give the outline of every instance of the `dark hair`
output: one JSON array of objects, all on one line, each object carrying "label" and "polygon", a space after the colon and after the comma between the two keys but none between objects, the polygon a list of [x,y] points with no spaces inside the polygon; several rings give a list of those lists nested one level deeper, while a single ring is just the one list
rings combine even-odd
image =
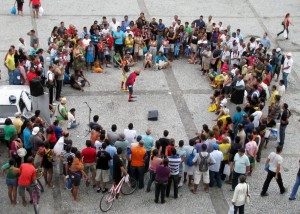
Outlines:
[{"label": "dark hair", "polygon": [[183,147],[184,143],[183,139],[182,141],[181,139],[179,142],[179,147]]},{"label": "dark hair", "polygon": [[59,122],[60,121],[56,120],[53,122],[53,125],[58,126]]},{"label": "dark hair", "polygon": [[238,144],[239,144],[241,139],[239,138],[241,137],[237,136],[235,138],[235,143]]},{"label": "dark hair", "polygon": [[175,146],[175,139],[173,138],[172,137],[169,141],[170,146]]},{"label": "dark hair", "polygon": [[107,145],[105,142],[102,144],[102,149],[106,149]]},{"label": "dark hair", "polygon": [[91,147],[92,146],[92,142],[90,140],[86,140],[86,145],[87,147]]},{"label": "dark hair", "polygon": [[35,113],[35,117],[39,117],[40,113],[40,110],[36,110]]},{"label": "dark hair", "polygon": [[134,124],[130,123],[129,122],[128,127],[130,130],[133,129],[133,125]]},{"label": "dark hair", "polygon": [[78,149],[78,151],[76,151],[75,156],[76,157],[81,160],[82,156],[81,157],[81,153]]},{"label": "dark hair", "polygon": [[110,145],[110,140],[108,139],[104,139],[104,143],[108,144],[107,145],[107,146]]},{"label": "dark hair", "polygon": [[69,143],[65,148],[65,151],[69,153],[71,151],[72,147]]},{"label": "dark hair", "polygon": [[254,120],[254,116],[252,115],[250,115],[249,119],[252,123]]},{"label": "dark hair", "polygon": [[282,151],[283,147],[281,146],[277,146],[276,148],[276,152],[279,153]]},{"label": "dark hair", "polygon": [[239,177],[240,183],[245,183],[246,179],[246,176],[244,175],[242,175]]},{"label": "dark hair", "polygon": [[207,124],[203,124],[203,126],[202,126],[204,131],[207,131],[205,132],[209,131],[208,125]]},{"label": "dark hair", "polygon": [[158,153],[158,149],[154,149],[152,152],[151,160],[153,160],[153,159]]},{"label": "dark hair", "polygon": [[241,110],[242,110],[240,106],[237,106],[236,108],[237,112],[241,112]]},{"label": "dark hair", "polygon": [[113,124],[111,128],[114,133],[117,129],[117,125],[115,124]]},{"label": "dark hair", "polygon": [[72,113],[76,111],[75,108],[71,108],[70,111]]},{"label": "dark hair", "polygon": [[8,117],[5,121],[5,125],[8,125],[6,126],[12,125],[12,120],[9,118]]},{"label": "dark hair", "polygon": [[285,103],[283,105],[285,109],[288,109],[288,105],[289,104]]},{"label": "dark hair", "polygon": [[14,159],[10,159],[9,161],[9,165],[12,166],[15,164],[15,160]]},{"label": "dark hair", "polygon": [[155,148],[160,149],[161,145],[160,141],[158,140],[156,140],[155,144]]},{"label": "dark hair", "polygon": [[207,149],[207,145],[206,144],[202,144],[201,149],[203,150],[201,151],[206,151]]},{"label": "dark hair", "polygon": [[99,120],[99,116],[98,115],[94,115],[93,117],[93,121],[96,122]]},{"label": "dark hair", "polygon": [[69,167],[72,165],[73,159],[74,159],[72,155],[69,155],[67,158],[67,163]]},{"label": "dark hair", "polygon": [[169,134],[169,131],[168,130],[164,130],[163,134],[166,138]]},{"label": "dark hair", "polygon": [[47,141],[45,141],[44,145],[46,149],[49,149],[50,147],[50,143]]},{"label": "dark hair", "polygon": [[252,140],[253,139],[253,135],[252,134],[248,134],[247,137],[247,139]]},{"label": "dark hair", "polygon": [[71,152],[75,154],[78,150],[77,147],[72,147],[71,150]]},{"label": "dark hair", "polygon": [[122,150],[123,151],[121,147],[117,148],[117,153],[118,155],[122,154]]},{"label": "dark hair", "polygon": [[176,155],[177,154],[177,150],[175,148],[171,148],[171,153],[172,155]]},{"label": "dark hair", "polygon": [[100,134],[102,135],[100,135],[100,139],[102,142],[105,138],[105,135]]},{"label": "dark hair", "polygon": [[189,143],[190,146],[194,146],[195,143],[193,139],[191,139],[190,138]]}]

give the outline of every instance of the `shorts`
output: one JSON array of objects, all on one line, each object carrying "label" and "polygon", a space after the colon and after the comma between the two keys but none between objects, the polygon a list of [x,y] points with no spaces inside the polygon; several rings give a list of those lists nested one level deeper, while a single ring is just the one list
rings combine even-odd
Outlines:
[{"label": "shorts", "polygon": [[198,185],[200,183],[201,177],[203,178],[203,182],[204,184],[208,184],[210,183],[209,174],[209,170],[206,172],[201,172],[197,170],[195,170],[194,175],[194,184]]},{"label": "shorts", "polygon": [[39,9],[40,5],[32,5],[32,9]]},{"label": "shorts", "polygon": [[18,188],[18,192],[20,197],[25,197],[25,189],[28,191],[30,191],[30,186],[25,186],[19,185]]},{"label": "shorts", "polygon": [[105,57],[104,54],[104,52],[98,52],[98,57],[100,61],[103,61]]},{"label": "shorts", "polygon": [[96,165],[95,163],[85,163],[84,166],[84,171],[88,176],[89,170],[93,175],[95,173]]},{"label": "shorts", "polygon": [[186,173],[189,175],[193,175],[194,173],[194,166],[189,166],[185,164],[184,171]]},{"label": "shorts", "polygon": [[174,44],[170,44],[169,43],[171,52],[174,52]]},{"label": "shorts", "polygon": [[109,169],[105,170],[101,169],[96,169],[96,175],[95,180],[99,182],[99,181],[101,182],[105,182],[103,183],[109,182],[110,178],[110,171]]},{"label": "shorts", "polygon": [[139,46],[140,45],[136,44],[134,46],[134,53],[138,53],[139,51]]},{"label": "shorts", "polygon": [[197,44],[191,44],[192,51],[196,53],[197,51]]},{"label": "shorts", "polygon": [[249,158],[250,165],[254,167],[255,165],[255,159],[254,158],[249,156],[248,158]]},{"label": "shorts", "polygon": [[22,5],[18,5],[17,8],[18,11],[23,11],[23,3]]},{"label": "shorts", "polygon": [[71,180],[72,185],[77,186],[79,186],[81,181],[82,175],[82,173],[80,172],[70,172],[69,175],[69,177]]},{"label": "shorts", "polygon": [[6,178],[6,182],[7,186],[16,186],[14,187],[18,186],[18,179],[17,178],[11,179],[13,178]]},{"label": "shorts", "polygon": [[111,59],[111,56],[109,55],[105,55],[105,59],[108,63]]},{"label": "shorts", "polygon": [[4,140],[7,147],[8,148],[10,149],[10,141],[8,140]]}]

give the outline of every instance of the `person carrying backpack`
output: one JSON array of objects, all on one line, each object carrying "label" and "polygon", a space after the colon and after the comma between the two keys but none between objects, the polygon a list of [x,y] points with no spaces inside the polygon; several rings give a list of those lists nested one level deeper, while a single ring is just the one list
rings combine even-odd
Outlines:
[{"label": "person carrying backpack", "polygon": [[195,166],[194,177],[194,188],[192,189],[191,190],[192,193],[196,194],[201,178],[202,176],[203,178],[203,182],[205,186],[205,188],[204,189],[207,194],[209,191],[209,185],[210,181],[209,176],[209,166],[214,165],[216,162],[214,158],[207,152],[207,146],[206,144],[202,144],[201,149],[202,149],[200,153],[199,153],[194,157],[193,162]]}]

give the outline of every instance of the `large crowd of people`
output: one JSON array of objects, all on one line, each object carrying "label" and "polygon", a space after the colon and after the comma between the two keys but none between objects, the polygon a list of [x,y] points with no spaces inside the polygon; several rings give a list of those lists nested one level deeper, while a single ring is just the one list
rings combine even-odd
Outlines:
[{"label": "large crowd of people", "polygon": [[[165,198],[169,196],[172,185],[174,199],[178,198],[179,188],[187,184],[193,194],[197,194],[199,185],[202,178],[205,192],[215,186],[220,189],[224,183],[231,184],[234,195],[232,201],[235,212],[243,213],[245,204],[250,193],[249,185],[245,183],[246,177],[252,175],[256,162],[260,162],[262,150],[271,142],[278,142],[277,150],[269,155],[265,164],[268,173],[260,196],[268,196],[267,189],[274,176],[282,194],[287,191],[283,183],[280,172],[283,159],[281,154],[285,141],[285,131],[288,126],[291,114],[288,104],[281,101],[285,94],[288,84],[287,79],[292,70],[293,62],[291,53],[283,54],[280,48],[272,48],[267,32],[260,38],[251,37],[248,42],[244,39],[241,29],[233,29],[229,24],[225,27],[221,21],[215,22],[210,15],[206,20],[202,15],[191,23],[183,22],[176,14],[170,26],[165,26],[162,19],[153,18],[148,21],[142,12],[137,20],[131,20],[126,14],[120,22],[113,18],[110,23],[105,15],[100,22],[94,21],[89,29],[85,26],[81,32],[71,22],[67,29],[63,20],[59,25],[54,27],[48,39],[48,47],[45,52],[39,45],[39,39],[32,29],[28,34],[30,38],[30,48],[21,37],[17,48],[12,45],[4,59],[9,75],[9,84],[29,84],[33,78],[41,78],[49,90],[49,104],[55,99],[60,102],[57,108],[53,125],[46,127],[37,110],[35,116],[23,123],[18,112],[13,122],[8,118],[5,122],[4,132],[10,159],[6,168],[9,196],[12,204],[16,204],[16,189],[17,185],[25,207],[26,203],[25,190],[36,177],[36,167],[44,167],[45,184],[50,188],[55,188],[52,181],[54,161],[63,168],[63,188],[66,188],[66,180],[71,179],[73,200],[79,201],[78,188],[84,176],[87,185],[91,182],[97,192],[107,192],[111,179],[115,185],[121,180],[122,176],[128,173],[138,181],[138,186],[141,190],[146,186],[146,192],[150,192],[152,184],[155,180],[155,203],[165,203]],[[62,85],[70,83],[73,88],[81,90],[88,81],[84,74],[91,68],[95,72],[102,72],[107,69],[120,69],[122,73],[121,90],[129,90],[128,101],[132,101],[133,84],[136,76],[140,74],[141,69],[136,69],[128,75],[131,69],[140,60],[143,64],[144,69],[151,68],[158,70],[170,67],[172,60],[183,58],[182,62],[198,66],[214,90],[213,95],[209,98],[212,104],[207,111],[216,113],[216,123],[212,128],[203,123],[203,129],[187,142],[170,138],[167,130],[163,131],[163,136],[159,139],[153,139],[150,128],[143,134],[137,133],[131,122],[124,131],[117,131],[117,125],[112,125],[111,130],[106,130],[98,123],[99,117],[97,114],[89,125],[92,131],[84,149],[80,152],[69,138],[68,128],[76,128],[78,124],[75,118],[75,109],[67,110],[67,99],[61,96]],[[62,152],[55,153],[53,149],[58,141],[65,143]],[[289,199],[294,201],[299,183],[299,171],[297,181]],[[284,29],[288,29],[291,22],[288,14],[283,21]],[[230,113],[228,101],[238,105],[235,113]],[[17,150],[24,147],[27,151],[24,158],[19,157]],[[149,181],[145,184],[145,173],[149,173]],[[49,57],[44,58],[44,52],[48,53]],[[280,123],[278,130],[275,123]]]}]

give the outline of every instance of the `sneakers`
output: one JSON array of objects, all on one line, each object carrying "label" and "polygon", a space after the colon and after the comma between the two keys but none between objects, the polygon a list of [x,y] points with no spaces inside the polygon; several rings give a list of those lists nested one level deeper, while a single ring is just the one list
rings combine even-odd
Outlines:
[{"label": "sneakers", "polygon": [[102,188],[97,188],[97,193],[100,193],[101,189]]},{"label": "sneakers", "polygon": [[296,198],[293,198],[289,197],[289,200],[296,200]]},{"label": "sneakers", "polygon": [[104,193],[108,192],[108,188],[104,188],[106,189],[102,190],[102,193]]},{"label": "sneakers", "polygon": [[261,192],[260,196],[261,194],[261,197],[269,196],[269,194],[267,193],[262,194]]},{"label": "sneakers", "polygon": [[135,102],[136,100],[129,99],[128,102]]}]

